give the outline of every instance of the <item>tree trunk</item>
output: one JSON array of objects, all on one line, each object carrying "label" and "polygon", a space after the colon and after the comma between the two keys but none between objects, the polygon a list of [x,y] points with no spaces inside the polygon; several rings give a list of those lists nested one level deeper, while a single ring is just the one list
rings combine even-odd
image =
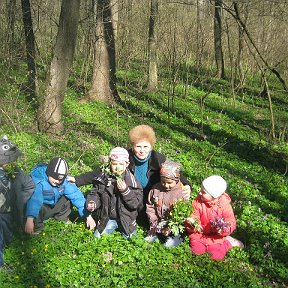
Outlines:
[{"label": "tree trunk", "polygon": [[11,0],[7,3],[8,15],[8,27],[7,34],[8,52],[8,58],[10,62],[12,59],[13,52],[15,47],[15,22],[16,0]]},{"label": "tree trunk", "polygon": [[196,42],[197,40],[196,47],[196,65],[197,69],[200,69],[202,65],[202,61],[204,45],[204,27],[203,29],[204,23],[204,0],[197,0],[197,25]]},{"label": "tree trunk", "polygon": [[265,75],[262,72],[262,76],[264,81],[264,90],[268,98],[269,103],[269,107],[271,120],[271,128],[270,132],[271,134],[272,140],[275,140],[275,121],[273,109],[271,94],[270,93],[268,83]]},{"label": "tree trunk", "polygon": [[59,27],[57,35],[53,58],[51,64],[47,82],[47,86],[44,99],[40,102],[40,106],[38,112],[38,125],[40,131],[50,134],[59,134],[63,132],[62,111],[62,104],[67,85],[69,75],[69,71],[71,67],[76,44],[78,22],[79,18],[80,0],[62,0],[61,11],[59,21]]},{"label": "tree trunk", "polygon": [[36,84],[36,67],[35,58],[36,54],[35,43],[35,39],[34,35],[32,17],[31,15],[30,0],[21,0],[22,7],[23,21],[25,34],[26,46],[26,51],[28,74],[27,85],[25,89],[28,93],[28,97],[26,98],[30,101],[31,101],[36,98],[37,93],[36,90],[37,85]]},{"label": "tree trunk", "polygon": [[115,41],[115,43],[117,38],[118,32],[118,27],[119,11],[119,0],[111,0],[111,6],[112,20],[112,24],[114,33],[114,37]]},{"label": "tree trunk", "polygon": [[149,91],[153,91],[157,90],[158,83],[157,68],[157,54],[155,30],[155,24],[158,12],[158,0],[151,0],[150,14],[149,23],[148,47],[149,59],[149,63],[148,84],[148,89]]},{"label": "tree trunk", "polygon": [[233,103],[235,107],[236,104],[235,85],[235,78],[234,71],[235,73],[234,66],[234,61],[235,63],[233,52],[230,35],[229,23],[230,22],[226,21],[226,30],[225,28],[227,35],[227,44],[229,60],[230,74],[230,88],[231,94],[233,98]]},{"label": "tree trunk", "polygon": [[108,103],[112,103],[116,101],[121,101],[116,88],[116,70],[115,47],[115,42],[113,30],[112,17],[111,9],[110,0],[98,0],[97,3],[96,35],[97,38],[95,46],[94,64],[93,73],[92,86],[84,99],[81,100],[84,102],[90,100],[97,100],[102,101]]},{"label": "tree trunk", "polygon": [[[235,66],[235,79],[237,75],[238,74],[240,85],[241,86],[243,86],[245,81],[245,78],[242,65],[242,53],[244,46],[244,29],[239,24],[238,27],[238,48]],[[233,6],[236,14],[239,18],[239,6],[237,2],[235,1],[233,1]],[[245,5],[247,7],[244,7],[245,11],[244,16],[244,24],[246,25],[248,17],[248,13],[247,4],[244,3],[243,6]]]},{"label": "tree trunk", "polygon": [[223,79],[225,76],[224,65],[224,61],[222,49],[222,0],[215,0],[215,4],[214,25],[214,38],[215,56],[217,71],[217,77]]}]

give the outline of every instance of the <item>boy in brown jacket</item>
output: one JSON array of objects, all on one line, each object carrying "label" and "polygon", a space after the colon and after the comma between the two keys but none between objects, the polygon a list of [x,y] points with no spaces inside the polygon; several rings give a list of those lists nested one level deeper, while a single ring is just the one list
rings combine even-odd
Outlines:
[{"label": "boy in brown jacket", "polygon": [[150,228],[149,235],[144,239],[149,242],[153,242],[158,238],[163,241],[165,247],[171,247],[179,245],[183,240],[180,235],[173,235],[170,230],[167,226],[167,221],[169,218],[169,214],[174,204],[177,200],[182,199],[183,201],[183,195],[182,186],[180,179],[180,172],[181,164],[168,160],[167,160],[161,165],[160,172],[160,182],[154,185],[150,191],[148,197],[148,201],[146,205],[146,211],[150,224]]}]

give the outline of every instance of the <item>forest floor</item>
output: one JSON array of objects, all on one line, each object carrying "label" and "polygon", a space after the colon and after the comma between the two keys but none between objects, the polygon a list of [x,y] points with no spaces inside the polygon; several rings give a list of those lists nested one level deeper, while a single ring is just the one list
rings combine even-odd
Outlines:
[{"label": "forest floor", "polygon": [[[200,287],[275,287],[288,287],[288,229],[287,221],[288,202],[287,167],[288,151],[287,138],[288,108],[287,95],[275,88],[272,97],[275,120],[275,138],[271,139],[271,112],[268,99],[260,95],[261,90],[256,82],[236,91],[232,98],[229,83],[204,76],[201,80],[191,80],[188,86],[180,80],[171,89],[171,83],[162,82],[158,93],[146,93],[142,75],[135,72],[119,71],[119,90],[122,102],[112,106],[97,102],[79,104],[84,92],[76,91],[71,81],[63,105],[63,115],[65,130],[62,135],[50,137],[37,131],[35,108],[27,103],[17,83],[1,83],[1,103],[0,133],[8,136],[24,153],[22,168],[28,173],[35,164],[49,161],[52,157],[61,156],[67,159],[70,165],[70,174],[75,175],[88,171],[100,165],[99,155],[107,155],[114,146],[129,147],[127,138],[129,130],[136,125],[145,123],[154,127],[157,137],[156,150],[183,165],[183,172],[193,186],[192,198],[196,198],[202,179],[213,174],[221,175],[227,182],[237,220],[237,229],[233,235],[244,243],[245,249],[233,248],[222,261],[211,260],[208,255],[195,256],[190,253],[188,238],[176,248],[168,249],[158,242],[150,244],[143,240],[146,232],[139,228],[137,235],[127,242],[118,231],[97,241],[74,212],[71,216],[72,222],[67,225],[53,221],[48,222],[43,233],[32,237],[18,233],[5,251],[6,268],[0,268],[0,287],[7,287]],[[89,190],[90,186],[83,188],[83,194]]]}]

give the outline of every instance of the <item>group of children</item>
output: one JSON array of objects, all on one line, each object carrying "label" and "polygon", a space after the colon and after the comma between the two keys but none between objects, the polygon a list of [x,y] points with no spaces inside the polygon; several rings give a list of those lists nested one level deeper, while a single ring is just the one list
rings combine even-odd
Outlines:
[{"label": "group of children", "polygon": [[[77,208],[80,216],[86,218],[86,224],[89,229],[94,231],[95,237],[99,238],[104,234],[110,234],[117,228],[127,240],[136,233],[137,219],[140,209],[143,205],[143,189],[135,177],[128,168],[129,162],[129,155],[127,150],[121,147],[115,147],[109,154],[107,165],[98,169],[99,174],[88,181],[84,174],[74,177],[68,176],[69,169],[67,161],[60,157],[53,158],[48,164],[39,164],[32,169],[30,176],[25,174],[21,169],[15,167],[15,163],[22,152],[4,136],[0,141],[0,266],[4,264],[3,255],[4,247],[11,241],[14,228],[22,229],[29,234],[37,234],[43,230],[45,221],[51,218],[62,221],[68,222],[71,211],[71,204]],[[191,216],[185,219],[185,228],[190,241],[190,246],[193,253],[198,254],[208,253],[212,259],[221,260],[233,246],[244,247],[241,242],[229,236],[236,229],[236,223],[229,195],[226,193],[227,187],[226,181],[220,176],[214,175],[205,179],[202,183],[200,192],[194,201]],[[183,240],[183,235],[174,235],[166,225],[172,208],[176,201],[183,198],[182,185],[180,178],[181,164],[167,159],[160,167],[160,182],[153,186],[149,193],[146,208],[150,228],[145,241],[152,242],[158,239],[164,243],[165,247],[178,246]],[[78,186],[92,183],[93,187],[85,198]]]}]

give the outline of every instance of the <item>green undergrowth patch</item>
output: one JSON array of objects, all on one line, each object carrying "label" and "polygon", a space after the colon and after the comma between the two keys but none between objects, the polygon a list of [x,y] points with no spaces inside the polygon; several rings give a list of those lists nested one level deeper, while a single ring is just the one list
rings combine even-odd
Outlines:
[{"label": "green undergrowth patch", "polygon": [[[172,287],[176,285],[180,287],[211,287],[212,283],[216,287],[222,287],[223,282],[228,287],[233,287],[237,281],[239,287],[252,284],[248,287],[263,287],[267,284],[249,262],[247,253],[236,248],[230,252],[222,262],[214,262],[206,255],[196,257],[191,254],[187,238],[180,246],[170,249],[165,248],[160,242],[150,244],[144,241],[144,232],[138,228],[138,234],[129,241],[125,240],[120,233],[116,232],[110,236],[99,239],[95,239],[90,232],[86,230],[83,223],[79,222],[65,224],[50,220],[46,225],[45,232],[33,237],[19,235],[10,248],[6,255],[6,261],[11,263],[11,269],[13,269],[13,282],[20,287],[67,287]],[[20,255],[16,251],[21,251]]]}]

